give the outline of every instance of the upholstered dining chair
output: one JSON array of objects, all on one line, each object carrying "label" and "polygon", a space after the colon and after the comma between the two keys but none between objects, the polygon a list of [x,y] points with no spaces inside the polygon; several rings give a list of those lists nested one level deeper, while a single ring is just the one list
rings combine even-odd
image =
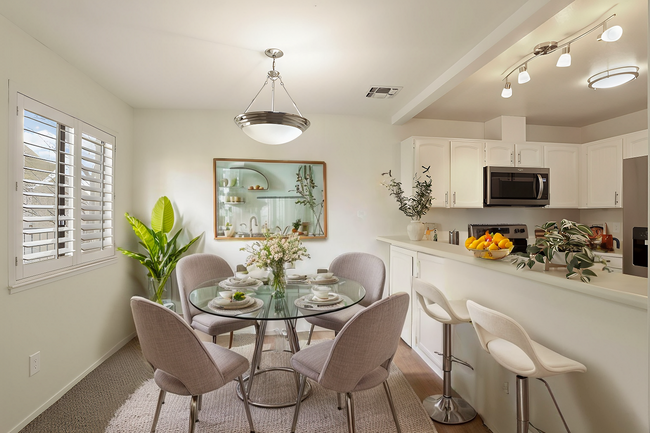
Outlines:
[{"label": "upholstered dining chair", "polygon": [[257,321],[223,317],[204,313],[193,307],[189,301],[189,293],[200,284],[211,279],[235,276],[232,270],[224,259],[216,255],[205,253],[196,253],[184,257],[177,263],[176,273],[183,315],[186,322],[193,328],[212,336],[215,344],[217,335],[230,333],[229,348],[232,348],[233,332],[254,325],[256,334],[259,328]]},{"label": "upholstered dining chair", "polygon": [[325,388],[346,396],[348,431],[352,433],[356,431],[354,412],[353,393],[373,388],[383,384],[398,433],[401,431],[387,380],[389,376],[389,368],[397,349],[409,304],[409,295],[402,292],[378,301],[358,312],[345,324],[335,339],[305,348],[292,356],[291,365],[301,376],[298,394],[291,431],[295,432],[307,377],[313,380]]},{"label": "upholstered dining chair", "polygon": [[202,395],[220,388],[236,378],[239,382],[244,406],[251,432],[255,433],[242,376],[249,369],[249,361],[244,357],[230,350],[209,342],[202,342],[189,325],[185,323],[179,315],[161,305],[141,297],[133,296],[131,300],[131,307],[137,333],[144,357],[154,367],[154,382],[161,387],[152,425],[151,432],[155,431],[165,397],[167,392],[179,395],[191,396],[189,423],[189,433],[193,433],[200,409]]},{"label": "upholstered dining chair", "polygon": [[314,326],[326,328],[338,333],[343,327],[356,313],[382,298],[384,290],[386,271],[383,261],[379,258],[371,254],[358,252],[340,254],[332,262],[329,269],[335,276],[346,278],[359,282],[366,289],[366,295],[360,303],[346,309],[328,314],[309,317],[305,319],[311,325],[308,338],[307,345],[311,342]]}]

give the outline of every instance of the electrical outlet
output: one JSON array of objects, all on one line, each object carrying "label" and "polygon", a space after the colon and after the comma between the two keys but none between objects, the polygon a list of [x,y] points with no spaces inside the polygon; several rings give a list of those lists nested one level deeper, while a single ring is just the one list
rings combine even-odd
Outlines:
[{"label": "electrical outlet", "polygon": [[611,228],[612,233],[620,233],[620,223],[612,223]]},{"label": "electrical outlet", "polygon": [[29,376],[31,376],[39,372],[40,370],[40,351],[37,352],[29,356]]},{"label": "electrical outlet", "polygon": [[502,389],[505,394],[509,394],[509,382],[504,382]]}]

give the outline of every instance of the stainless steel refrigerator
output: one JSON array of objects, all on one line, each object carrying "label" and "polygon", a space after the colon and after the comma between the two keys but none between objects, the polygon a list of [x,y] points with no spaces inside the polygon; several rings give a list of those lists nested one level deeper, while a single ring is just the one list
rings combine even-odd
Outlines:
[{"label": "stainless steel refrigerator", "polygon": [[648,160],[647,156],[623,159],[623,273],[644,277],[648,277]]}]

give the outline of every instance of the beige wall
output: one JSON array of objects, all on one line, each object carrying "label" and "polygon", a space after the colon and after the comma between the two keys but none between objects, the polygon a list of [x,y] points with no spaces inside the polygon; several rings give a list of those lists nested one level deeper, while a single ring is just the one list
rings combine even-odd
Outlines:
[{"label": "beige wall", "polygon": [[[7,266],[10,262],[8,247],[8,213],[4,210],[0,215],[0,277],[5,289],[0,290],[0,404],[0,432],[17,431],[104,357],[124,342],[134,332],[128,300],[131,295],[139,291],[133,267],[121,256],[116,264],[10,295],[7,288],[8,280]],[[117,166],[120,175],[116,180],[116,214],[121,215],[131,207],[132,139],[133,110],[42,45],[0,16],[0,50],[2,57],[0,64],[0,100],[7,101],[9,79],[25,94],[117,134]],[[8,128],[14,125],[15,115],[9,116],[6,102],[0,105],[0,173],[0,201],[6,210],[8,202]],[[37,351],[41,352],[41,370],[31,378],[28,374],[28,357]],[[133,244],[120,220],[117,235],[117,244]]]}]

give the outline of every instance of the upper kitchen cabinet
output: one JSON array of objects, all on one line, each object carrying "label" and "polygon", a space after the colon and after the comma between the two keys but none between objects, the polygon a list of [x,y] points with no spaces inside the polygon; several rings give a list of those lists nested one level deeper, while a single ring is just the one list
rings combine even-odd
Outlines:
[{"label": "upper kitchen cabinet", "polygon": [[502,166],[539,167],[543,167],[543,146],[538,144],[533,144],[529,143],[523,144],[515,144],[500,142],[489,142],[485,144],[485,155],[486,165],[491,166]]},{"label": "upper kitchen cabinet", "polygon": [[451,207],[462,208],[483,208],[483,177],[484,155],[484,142],[468,141],[451,141],[451,182],[450,186],[451,196],[450,202]]},{"label": "upper kitchen cabinet", "polygon": [[586,163],[584,165],[586,173],[586,208],[618,208],[622,207],[622,175],[623,141],[621,138],[613,138],[590,143],[584,145],[584,155]]},{"label": "upper kitchen cabinet", "polygon": [[629,134],[623,136],[623,159],[631,158],[648,155],[648,130],[644,130]]},{"label": "upper kitchen cabinet", "polygon": [[432,184],[431,196],[435,198],[432,202],[432,207],[450,207],[450,144],[449,140],[439,138],[421,137],[411,137],[401,142],[401,179],[404,190],[410,195],[410,191],[406,188],[412,186],[414,175],[422,176],[423,167],[431,167],[427,173],[431,176]]},{"label": "upper kitchen cabinet", "polygon": [[579,145],[571,144],[544,144],[544,166],[550,168],[550,201],[549,208],[578,208],[580,203],[579,162]]}]

